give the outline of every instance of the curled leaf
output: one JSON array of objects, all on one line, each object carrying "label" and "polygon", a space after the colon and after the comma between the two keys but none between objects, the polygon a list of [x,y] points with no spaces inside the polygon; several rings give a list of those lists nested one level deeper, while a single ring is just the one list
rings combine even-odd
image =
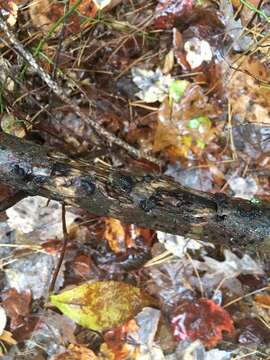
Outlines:
[{"label": "curled leaf", "polygon": [[52,295],[50,298],[51,303],[55,306],[71,319],[82,326],[98,331],[102,331],[118,325],[132,318],[144,307],[153,304],[154,300],[140,289],[123,282],[111,281],[100,281],[93,283],[87,283],[69,290],[63,292],[57,295]]}]

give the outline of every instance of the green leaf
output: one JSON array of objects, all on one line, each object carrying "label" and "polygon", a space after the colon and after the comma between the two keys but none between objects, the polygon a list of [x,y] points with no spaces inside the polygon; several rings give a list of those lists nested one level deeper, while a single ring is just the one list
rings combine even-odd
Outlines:
[{"label": "green leaf", "polygon": [[261,200],[255,197],[253,197],[250,199],[250,203],[255,204],[256,205],[261,204]]},{"label": "green leaf", "polygon": [[197,129],[200,125],[199,119],[198,118],[194,118],[194,119],[189,120],[188,125],[189,128],[192,129]]},{"label": "green leaf", "polygon": [[188,127],[191,129],[196,129],[200,127],[201,125],[207,128],[211,128],[211,122],[209,118],[205,116],[199,116],[199,117],[191,119],[188,123]]},{"label": "green leaf", "polygon": [[146,306],[154,305],[155,301],[148,295],[140,289],[123,282],[111,281],[101,281],[93,283],[87,283],[69,290],[67,290],[57,295],[50,295],[50,302],[69,318],[84,327],[98,331],[102,331],[118,325],[132,318]]},{"label": "green leaf", "polygon": [[169,100],[170,104],[173,102],[179,102],[183,96],[186,89],[189,84],[189,82],[185,80],[176,80],[171,83],[169,89]]},{"label": "green leaf", "polygon": [[196,142],[197,146],[203,150],[204,149],[206,144],[205,143],[202,139],[198,138],[197,140],[196,138]]}]

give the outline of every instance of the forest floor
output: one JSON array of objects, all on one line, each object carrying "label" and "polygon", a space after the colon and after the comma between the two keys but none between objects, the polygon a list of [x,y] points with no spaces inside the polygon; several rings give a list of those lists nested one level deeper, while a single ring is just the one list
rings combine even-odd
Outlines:
[{"label": "forest floor", "polygon": [[[85,116],[79,116],[70,105],[59,99],[41,79],[39,74],[11,44],[8,32],[0,31],[0,126],[4,132],[48,146],[60,157],[61,153],[86,162],[93,161],[140,174],[163,174],[190,188],[215,193],[220,192],[256,203],[270,200],[270,5],[268,0],[69,0],[0,0],[0,14],[25,50],[31,53],[44,73],[50,75]],[[220,246],[123,223],[113,218],[98,217],[78,208],[64,207],[59,203],[36,196],[24,199],[0,214],[0,357],[6,360],[92,360],[96,359],[189,360],[270,359],[270,252],[225,247],[220,233]],[[64,259],[53,287],[53,275],[63,251],[63,239],[68,240]],[[12,195],[14,189],[0,185],[0,202]]]}]

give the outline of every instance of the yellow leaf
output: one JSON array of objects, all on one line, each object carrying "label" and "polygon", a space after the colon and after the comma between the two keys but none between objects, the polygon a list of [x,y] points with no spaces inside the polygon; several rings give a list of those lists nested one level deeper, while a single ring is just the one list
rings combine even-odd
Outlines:
[{"label": "yellow leaf", "polygon": [[140,289],[123,282],[111,281],[101,281],[93,283],[87,283],[69,290],[63,292],[57,295],[51,295],[50,299],[51,303],[55,306],[67,316],[74,321],[84,327],[98,331],[102,331],[118,325],[132,318],[146,306],[150,306],[154,304],[154,300],[148,295]]},{"label": "yellow leaf", "polygon": [[17,341],[12,337],[12,333],[9,332],[4,330],[0,337],[0,341],[2,341],[8,344],[9,345],[13,345],[17,344]]}]

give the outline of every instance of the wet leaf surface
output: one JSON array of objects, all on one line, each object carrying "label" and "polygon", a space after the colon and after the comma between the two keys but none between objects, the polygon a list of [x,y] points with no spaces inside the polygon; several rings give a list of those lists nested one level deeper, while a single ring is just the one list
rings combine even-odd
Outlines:
[{"label": "wet leaf surface", "polygon": [[189,300],[183,301],[175,308],[172,323],[175,338],[179,341],[182,341],[188,339],[194,340],[199,339],[209,348],[214,347],[222,338],[222,332],[224,331],[231,335],[234,330],[233,322],[228,312],[211,300],[201,298],[197,302],[187,301]]},{"label": "wet leaf surface", "polygon": [[98,331],[102,331],[117,325],[126,320],[133,317],[145,306],[151,304],[151,298],[138,288],[121,282],[108,281],[106,282],[98,282],[90,284],[85,284],[57,295],[51,295],[50,299],[51,303],[59,309],[66,315],[82,326]]},{"label": "wet leaf surface", "polygon": [[[142,177],[163,174],[168,175],[184,186],[199,190],[249,199],[252,204],[270,200],[269,53],[269,2],[229,0],[213,1],[173,0],[103,1],[89,0],[61,2],[44,0],[24,2],[17,0],[0,1],[0,8],[24,48],[34,54],[39,64],[90,119],[143,154],[152,154],[162,163],[161,167],[142,158],[136,159],[98,133],[70,107],[51,94],[36,72],[2,42],[0,68],[0,124],[3,131],[49,147],[49,153],[62,152],[83,167],[92,162],[114,167],[120,171],[130,171]],[[31,196],[0,215],[0,300],[7,316],[0,340],[0,353],[6,353],[4,360],[114,359],[118,360],[143,359],[177,360],[182,359],[225,360],[235,358],[265,359],[269,358],[269,255],[267,251],[243,250],[210,245],[190,239],[129,225],[111,218],[103,218],[69,207],[66,213],[69,241],[55,290],[65,289],[58,295],[51,295],[58,309],[46,310],[49,285],[62,248],[61,204]],[[0,185],[0,203],[4,203],[15,195],[14,189]],[[158,303],[158,309],[143,307],[152,305],[148,292]],[[124,181],[123,186],[128,192],[130,182]],[[100,335],[89,328],[105,331]],[[23,169],[26,181],[30,173]]]}]

